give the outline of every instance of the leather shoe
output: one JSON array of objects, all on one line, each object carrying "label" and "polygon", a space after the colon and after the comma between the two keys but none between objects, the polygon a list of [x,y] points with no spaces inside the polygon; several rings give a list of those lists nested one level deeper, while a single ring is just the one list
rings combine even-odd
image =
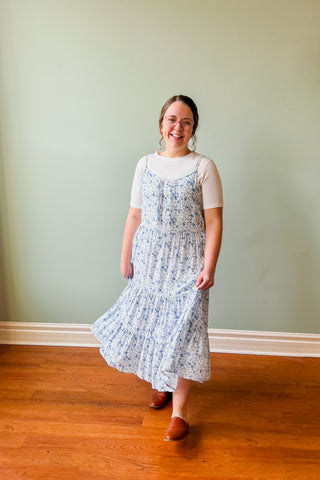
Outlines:
[{"label": "leather shoe", "polygon": [[188,435],[189,431],[189,425],[186,421],[179,417],[172,417],[167,430],[166,436],[164,440],[167,441],[175,441],[180,440],[184,438]]},{"label": "leather shoe", "polygon": [[155,390],[154,389],[151,399],[149,403],[149,407],[156,409],[160,409],[164,407],[171,401],[172,397],[172,393],[170,392],[162,392]]}]

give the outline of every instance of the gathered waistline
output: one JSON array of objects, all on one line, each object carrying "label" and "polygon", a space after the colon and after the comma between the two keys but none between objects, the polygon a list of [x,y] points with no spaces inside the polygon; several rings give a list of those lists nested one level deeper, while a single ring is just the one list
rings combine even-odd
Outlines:
[{"label": "gathered waistline", "polygon": [[205,233],[205,229],[203,228],[182,228],[168,227],[168,225],[155,224],[153,225],[148,224],[148,225],[141,223],[138,228],[142,229],[147,232],[154,233],[171,235],[172,234],[201,234]]}]

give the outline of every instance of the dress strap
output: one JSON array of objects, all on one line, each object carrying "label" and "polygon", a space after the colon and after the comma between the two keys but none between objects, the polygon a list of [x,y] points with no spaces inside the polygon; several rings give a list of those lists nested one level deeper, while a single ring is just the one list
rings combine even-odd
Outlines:
[{"label": "dress strap", "polygon": [[197,161],[196,166],[196,170],[197,172],[201,161],[204,157],[204,155],[201,155]]}]

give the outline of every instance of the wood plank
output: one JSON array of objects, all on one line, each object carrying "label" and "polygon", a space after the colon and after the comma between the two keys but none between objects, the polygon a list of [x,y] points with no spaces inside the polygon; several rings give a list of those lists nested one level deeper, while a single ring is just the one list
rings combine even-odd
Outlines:
[{"label": "wood plank", "polygon": [[4,432],[0,432],[0,448],[4,447],[7,448],[7,447],[14,448],[21,448],[24,444],[27,437],[27,435],[25,434],[21,434],[12,432],[13,431],[8,431],[8,430]]},{"label": "wood plank", "polygon": [[19,402],[2,400],[0,403],[0,415],[7,418],[18,419],[26,421],[37,421],[46,420],[71,423],[69,422],[84,423],[118,423],[127,425],[134,424],[142,424],[143,418],[141,414],[140,407],[131,406],[130,408],[122,408],[122,405],[108,404],[107,402],[104,406],[98,405],[99,406],[92,405],[88,406],[78,405],[77,406],[57,403],[54,407],[49,403],[24,400]]},{"label": "wood plank", "polygon": [[[27,466],[18,466],[12,467],[4,465],[0,465],[0,480],[121,480],[121,477],[116,474],[103,474],[100,472],[91,472],[86,470],[82,471],[73,467],[66,467],[55,465],[46,467],[25,465]],[[144,476],[136,476],[137,480],[143,480]]]},{"label": "wood plank", "polygon": [[10,464],[16,467],[34,466],[47,467],[55,465],[61,467],[67,468],[71,465],[76,469],[90,473],[99,472],[104,472],[110,476],[114,471],[125,480],[135,478],[136,475],[143,473],[146,478],[155,478],[158,473],[159,457],[134,453],[130,454],[125,450],[116,456],[110,449],[106,448],[99,451],[89,451],[79,450],[76,446],[70,447],[70,444],[68,448],[41,448],[43,447],[27,448],[23,447],[19,449],[2,448],[0,452],[0,464]]}]

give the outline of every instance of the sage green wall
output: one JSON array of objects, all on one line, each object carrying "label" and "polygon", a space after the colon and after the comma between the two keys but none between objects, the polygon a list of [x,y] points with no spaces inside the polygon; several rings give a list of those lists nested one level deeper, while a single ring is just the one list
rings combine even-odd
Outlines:
[{"label": "sage green wall", "polygon": [[4,169],[1,219],[3,233],[1,275],[5,280],[1,287],[7,310],[1,309],[4,319],[13,321],[91,323],[112,305],[126,284],[119,274],[119,259],[123,228],[129,202],[131,181],[137,159],[158,147],[157,119],[161,105],[172,94],[183,93],[194,97],[201,111],[197,150],[214,158],[222,177],[225,199],[225,220],[224,241],[211,300],[210,327],[217,328],[319,333],[320,223],[319,154],[320,4],[318,0],[221,0],[201,1],[104,0],[1,0],[1,157]]}]

